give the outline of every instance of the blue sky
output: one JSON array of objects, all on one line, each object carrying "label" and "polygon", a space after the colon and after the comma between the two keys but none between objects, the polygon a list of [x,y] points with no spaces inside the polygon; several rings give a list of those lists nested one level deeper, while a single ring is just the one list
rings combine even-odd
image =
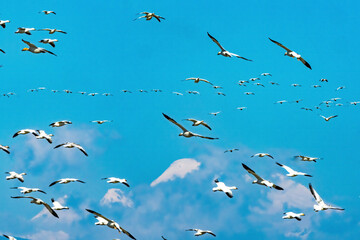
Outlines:
[{"label": "blue sky", "polygon": [[[188,228],[212,229],[219,239],[340,239],[356,239],[360,234],[360,188],[356,183],[360,165],[357,157],[360,113],[358,106],[348,104],[360,100],[357,62],[359,35],[358,3],[333,1],[222,1],[140,1],[33,1],[9,1],[0,10],[0,20],[10,20],[5,29],[0,29],[0,47],[7,52],[0,55],[1,93],[16,92],[14,96],[0,98],[2,113],[0,133],[0,144],[11,146],[11,154],[1,153],[1,171],[28,172],[23,184],[14,180],[0,182],[2,192],[0,218],[0,232],[23,239],[77,240],[127,238],[106,227],[94,225],[95,219],[83,210],[90,208],[116,221],[139,239],[161,239],[161,234],[170,239],[193,239],[192,233],[183,231]],[[27,200],[9,198],[18,194],[14,186],[39,187],[49,194],[33,193],[49,203],[52,196],[71,208],[59,213],[59,220],[42,213],[42,207],[29,204]],[[313,212],[312,207],[315,202],[307,188],[310,181],[326,202],[345,208],[345,212]],[[215,141],[179,137],[180,130],[161,115],[162,111],[197,133],[221,138]],[[245,163],[261,175],[283,187],[283,192],[251,184],[251,179],[240,163]],[[31,136],[11,137],[15,132],[23,128],[41,129],[54,134],[52,145]],[[300,62],[284,56],[284,50],[269,41],[268,36],[304,56],[314,70],[309,70]],[[229,51],[254,60],[250,62],[217,56],[218,48],[205,33],[210,33]],[[216,176],[227,184],[238,186],[233,199],[229,199],[221,192],[212,193]],[[47,54],[35,54],[20,51],[26,46],[20,39],[27,40],[56,53],[57,57]],[[313,178],[298,177],[289,179],[275,161],[312,174]],[[64,30],[67,34],[34,31],[32,35],[14,34],[18,27],[53,28]],[[81,144],[89,154],[89,158],[72,149],[52,149],[55,145],[69,140]],[[250,84],[246,87],[237,85],[237,81],[257,77],[264,72],[270,72],[273,77],[261,77],[264,88]],[[139,20],[131,21],[142,11],[154,12],[166,18],[163,22]],[[219,96],[209,84],[181,81],[189,77],[202,77],[221,87],[226,96]],[[321,105],[321,110],[305,111],[301,107],[313,107],[333,97],[340,97],[343,107]],[[64,177],[75,177],[87,182],[47,187],[51,182]],[[131,186],[110,185],[99,179],[110,176],[126,178]],[[285,211],[303,212],[307,215],[299,222],[280,218]],[[204,119],[213,128],[193,127],[181,119],[190,118]],[[300,154],[324,158],[316,163],[295,161],[292,157]],[[54,129],[47,126],[52,122],[65,119],[72,120],[72,125]],[[45,38],[55,38],[59,40],[55,48],[37,42]],[[249,157],[258,152],[270,152],[276,160]],[[110,93],[114,96],[82,96],[77,91]],[[88,121],[110,119],[112,123],[97,125]],[[304,99],[299,103],[273,104],[280,100],[290,101]],[[47,90],[31,93],[26,90],[45,86]],[[340,115],[326,123],[319,115],[329,116]],[[58,15],[38,14],[42,10],[54,10]],[[223,154],[228,148],[240,148],[238,152]],[[198,90],[201,95],[188,95],[187,90]],[[183,164],[174,169],[171,164],[178,160]],[[162,93],[149,92],[155,88],[163,89]],[[132,94],[121,93],[121,89],[130,89]],[[216,118],[208,113],[222,111]],[[319,78],[327,78],[329,83],[320,83]],[[279,86],[270,86],[269,81],[279,82]],[[73,90],[73,94],[64,94],[63,89]],[[175,96],[172,91],[183,92],[183,96]],[[294,83],[302,84],[298,89],[290,86]],[[254,92],[255,96],[246,96],[243,92]],[[344,90],[335,91],[338,86],[346,86]],[[317,84],[323,86],[316,89],[310,86]],[[58,89],[60,93],[52,93],[50,89]],[[236,110],[242,106],[248,107],[243,111]],[[139,89],[149,90],[140,94]],[[201,236],[209,240],[213,236]],[[149,185],[157,179],[158,184]]]}]

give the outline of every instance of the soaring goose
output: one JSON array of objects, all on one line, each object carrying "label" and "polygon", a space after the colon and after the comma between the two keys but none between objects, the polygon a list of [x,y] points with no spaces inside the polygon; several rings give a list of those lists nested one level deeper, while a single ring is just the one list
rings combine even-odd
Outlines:
[{"label": "soaring goose", "polygon": [[55,32],[64,33],[62,34],[67,34],[67,32],[57,29],[54,29],[46,28],[44,29],[40,29],[37,31],[49,31],[49,34],[54,34]]},{"label": "soaring goose", "polygon": [[67,184],[71,182],[75,182],[86,183],[83,181],[78,179],[72,178],[63,178],[51,183],[49,186],[50,187],[58,183],[61,184]]},{"label": "soaring goose", "polygon": [[248,80],[253,81],[259,80],[261,79],[257,77],[255,78],[251,78]]},{"label": "soaring goose", "polygon": [[213,192],[220,191],[224,192],[229,198],[232,198],[233,196],[233,194],[231,190],[237,190],[238,188],[234,186],[230,187],[226,186],[223,182],[221,182],[217,179],[215,179],[214,182],[216,183],[217,187],[212,188]]},{"label": "soaring goose", "polygon": [[329,117],[327,117],[320,115],[325,121],[328,121],[333,118],[338,117],[338,115],[334,115]]},{"label": "soaring goose", "polygon": [[17,199],[20,198],[26,198],[33,199],[29,202],[37,205],[43,205],[54,217],[59,218],[56,212],[46,203],[42,200],[41,199],[28,196],[18,196],[14,197],[10,197],[13,198]]},{"label": "soaring goose", "polygon": [[36,54],[43,53],[49,53],[55,56],[58,56],[52,52],[47,50],[43,48],[38,47],[31,43],[27,41],[23,40],[22,41],[30,47],[26,48],[23,48],[22,51],[29,51]]},{"label": "soaring goose", "polygon": [[177,92],[171,92],[174,94],[178,95],[179,97],[179,95],[182,96],[184,94]]},{"label": "soaring goose", "polygon": [[255,173],[254,171],[244,164],[241,165],[244,167],[245,171],[246,170],[256,178],[257,179],[252,182],[254,185],[255,183],[261,185],[279,190],[283,190],[284,189],[278,186],[273,183],[266,180],[265,180]]},{"label": "soaring goose", "polygon": [[213,139],[217,139],[219,138],[215,138],[203,136],[195,133],[193,133],[189,131],[181,125],[178,123],[176,121],[165,114],[163,112],[163,115],[167,120],[171,122],[177,126],[182,129],[183,132],[179,134],[179,136],[183,136],[187,138],[194,137],[198,137],[208,139],[215,140]]},{"label": "soaring goose", "polygon": [[155,14],[155,13],[146,12],[142,12],[138,14],[144,14],[144,16],[141,16],[135,19],[134,20],[134,21],[142,18],[146,18],[147,21],[152,19],[153,17],[159,21],[160,23],[162,18],[164,21],[165,19],[165,18]]},{"label": "soaring goose", "polygon": [[34,192],[40,192],[45,194],[47,193],[42,190],[38,188],[34,188],[20,187],[11,187],[11,189],[19,189],[21,190],[20,193],[25,194],[31,193]]},{"label": "soaring goose", "polygon": [[285,165],[281,164],[277,162],[275,163],[286,170],[289,173],[285,175],[291,177],[300,176],[298,175],[303,176],[312,177],[311,175],[304,173],[296,171],[295,171],[289,167]]},{"label": "soaring goose", "polygon": [[241,111],[246,109],[248,107],[237,107],[238,110],[242,110]]},{"label": "soaring goose", "polygon": [[299,221],[301,221],[301,216],[306,216],[304,215],[306,214],[302,213],[297,214],[293,212],[285,212],[287,213],[283,213],[286,215],[281,218],[286,219],[295,219]]},{"label": "soaring goose", "polygon": [[210,130],[212,130],[210,126],[202,120],[198,120],[190,118],[188,119],[183,119],[185,120],[193,122],[192,126],[197,126],[202,125],[209,129]]},{"label": "soaring goose", "polygon": [[100,125],[104,123],[112,122],[112,120],[95,120],[90,122],[96,123]]},{"label": "soaring goose", "polygon": [[270,81],[269,83],[272,85],[280,85],[280,84],[276,82]]},{"label": "soaring goose", "polygon": [[315,161],[322,158],[312,157],[311,157],[300,155],[296,156],[295,157],[295,158],[299,158],[303,161],[310,161],[317,162]]},{"label": "soaring goose", "polygon": [[328,79],[322,78],[318,81],[323,82],[328,82]]},{"label": "soaring goose", "polygon": [[216,112],[212,112],[208,114],[215,116],[216,116],[220,113],[222,112],[220,111]]},{"label": "soaring goose", "polygon": [[345,86],[341,86],[337,88],[336,91],[340,90],[345,89]]},{"label": "soaring goose", "polygon": [[287,102],[286,100],[282,100],[275,102],[275,104],[283,104]]},{"label": "soaring goose", "polygon": [[307,111],[313,111],[311,108],[303,107],[301,108],[299,108]]},{"label": "soaring goose", "polygon": [[200,77],[194,78],[196,77],[190,77],[192,78],[188,78],[183,81],[186,81],[193,80],[195,84],[196,83],[199,83],[200,81],[211,84],[212,86],[213,84],[211,82],[205,79],[199,78]]},{"label": "soaring goose", "polygon": [[51,198],[51,200],[53,204],[53,205],[52,209],[55,210],[67,210],[70,208],[68,207],[62,206],[62,204],[61,204],[57,201],[54,200],[54,198]]},{"label": "soaring goose", "polygon": [[244,92],[245,95],[255,95],[255,93],[251,92]]},{"label": "soaring goose", "polygon": [[65,125],[72,124],[72,122],[67,120],[61,120],[63,121],[58,121],[50,124],[49,126],[54,127],[60,127]]},{"label": "soaring goose", "polygon": [[107,183],[111,183],[115,184],[117,183],[121,183],[128,187],[130,187],[130,185],[128,184],[126,179],[122,179],[114,177],[109,177],[105,178],[102,178],[102,180],[108,180]]},{"label": "soaring goose", "polygon": [[22,34],[24,33],[28,35],[32,35],[31,32],[31,31],[35,31],[37,29],[33,28],[29,28],[19,27],[17,31],[14,33],[18,34]]},{"label": "soaring goose", "polygon": [[38,139],[46,139],[51,145],[52,141],[52,138],[50,138],[54,135],[52,134],[45,134],[47,133],[43,130],[36,130],[38,134],[36,137]]},{"label": "soaring goose", "polygon": [[294,58],[295,58],[300,61],[307,67],[310,69],[311,69],[311,67],[308,62],[305,61],[301,56],[302,55],[300,55],[286,47],[280,43],[276,41],[271,39],[270,37],[269,39],[270,41],[276,44],[286,50],[286,53],[283,55],[288,56]]},{"label": "soaring goose", "polygon": [[40,43],[49,44],[53,47],[55,47],[55,42],[59,42],[58,41],[57,39],[43,39],[39,41]]},{"label": "soaring goose", "polygon": [[45,13],[43,14],[48,15],[52,13],[52,14],[56,15],[57,14],[53,11],[44,10],[39,13]]},{"label": "soaring goose", "polygon": [[88,96],[95,96],[99,94],[100,93],[89,93]]},{"label": "soaring goose", "polygon": [[260,157],[266,157],[266,156],[271,158],[274,159],[274,157],[267,153],[257,153],[251,156],[252,157],[257,157],[255,156]]},{"label": "soaring goose", "polygon": [[30,133],[36,136],[38,136],[38,134],[36,130],[30,129],[23,129],[21,130],[20,130],[13,135],[13,138],[17,137],[19,135],[25,135]]},{"label": "soaring goose", "polygon": [[224,153],[231,152],[238,151],[240,150],[236,148],[234,149],[229,149],[224,151]]},{"label": "soaring goose", "polygon": [[301,85],[299,84],[293,83],[295,84],[291,84],[291,86],[296,87],[301,87]]},{"label": "soaring goose", "polygon": [[227,95],[222,92],[217,92],[217,96],[218,95],[226,96]]},{"label": "soaring goose", "polygon": [[321,87],[321,85],[312,85],[313,88],[317,88]]},{"label": "soaring goose", "polygon": [[325,203],[319,195],[312,186],[310,182],[309,187],[310,191],[313,196],[315,199],[317,203],[317,205],[314,205],[314,211],[316,212],[329,209],[338,210],[344,210],[343,208],[335,207],[334,207]]},{"label": "soaring goose", "polygon": [[197,91],[186,91],[190,94],[196,94],[194,95],[199,94],[197,95],[201,94]]},{"label": "soaring goose", "polygon": [[9,146],[5,146],[0,144],[0,149],[9,154],[10,154],[9,148],[11,148]]},{"label": "soaring goose", "polygon": [[230,58],[234,56],[235,57],[240,58],[247,61],[252,61],[252,60],[242,57],[236,54],[230,52],[224,49],[216,39],[208,33],[206,34],[211,38],[214,43],[216,43],[221,50],[217,55],[221,55],[226,57],[230,57]]},{"label": "soaring goose", "polygon": [[132,239],[136,240],[136,238],[130,234],[130,233],[120,226],[119,225],[118,223],[110,219],[109,219],[102,215],[92,210],[88,209],[85,210],[89,212],[94,215],[95,215],[95,218],[99,221],[94,225],[105,225],[109,227],[110,228],[118,230],[119,233],[123,233],[130,237]]},{"label": "soaring goose", "polygon": [[222,87],[220,86],[213,86],[214,89],[222,89]]},{"label": "soaring goose", "polygon": [[6,23],[10,23],[10,21],[8,20],[0,20],[0,25],[2,28],[6,28]]},{"label": "soaring goose", "polygon": [[63,90],[65,93],[72,93],[72,91],[67,89]]},{"label": "soaring goose", "polygon": [[259,86],[265,87],[263,84],[259,83],[254,83],[254,85]]},{"label": "soaring goose", "polygon": [[5,173],[10,175],[6,177],[6,180],[17,179],[21,182],[22,182],[23,184],[24,180],[23,176],[28,174],[24,173],[21,173],[19,174],[13,171],[9,171],[11,172],[5,172]]},{"label": "soaring goose", "polygon": [[195,231],[194,237],[195,236],[200,236],[206,234],[206,233],[211,235],[215,237],[217,236],[213,233],[213,232],[209,230],[193,229],[188,229],[185,231]]},{"label": "soaring goose", "polygon": [[262,73],[261,76],[273,76],[269,73]]},{"label": "soaring goose", "polygon": [[54,147],[54,149],[58,148],[64,146],[62,147],[69,148],[76,148],[80,150],[80,151],[84,153],[85,156],[89,156],[88,155],[84,149],[83,147],[78,144],[70,142],[65,142],[67,143],[60,144]]}]

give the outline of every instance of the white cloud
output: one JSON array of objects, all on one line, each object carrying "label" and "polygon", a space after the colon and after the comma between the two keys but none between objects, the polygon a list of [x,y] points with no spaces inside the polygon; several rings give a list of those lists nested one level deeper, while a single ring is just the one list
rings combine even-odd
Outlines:
[{"label": "white cloud", "polygon": [[24,238],[33,239],[38,239],[55,240],[66,240],[70,239],[69,234],[66,233],[62,231],[52,232],[54,231],[48,231],[42,230],[42,231],[32,234],[24,236],[26,237]]},{"label": "white cloud", "polygon": [[133,202],[130,198],[125,196],[124,192],[120,189],[112,188],[113,189],[109,189],[102,199],[101,198],[100,205],[112,206],[110,205],[113,203],[121,203],[123,206],[132,208],[134,204]]},{"label": "white cloud", "polygon": [[193,171],[199,170],[199,165],[200,167],[201,163],[196,161],[196,160],[188,158],[183,158],[185,159],[180,159],[173,162],[159,177],[152,182],[150,186],[153,187],[162,182],[165,182],[173,180],[178,177],[180,178],[184,178],[187,174],[192,172]]}]

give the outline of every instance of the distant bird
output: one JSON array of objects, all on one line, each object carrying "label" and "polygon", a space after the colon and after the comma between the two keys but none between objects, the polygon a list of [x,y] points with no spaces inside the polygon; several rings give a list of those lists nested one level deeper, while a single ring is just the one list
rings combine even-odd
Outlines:
[{"label": "distant bird", "polygon": [[266,157],[266,156],[271,158],[274,159],[274,157],[267,153],[257,153],[251,156],[252,157]]},{"label": "distant bird", "polygon": [[53,204],[53,205],[52,209],[55,210],[68,210],[69,208],[70,207],[66,207],[61,204],[57,201],[54,200],[54,198],[51,198],[51,200]]},{"label": "distant bird", "polygon": [[323,82],[328,82],[328,79],[322,78],[318,81]]},{"label": "distant bird", "polygon": [[287,102],[286,100],[282,100],[275,102],[275,104],[283,104]]},{"label": "distant bird", "polygon": [[88,96],[94,96],[98,95],[98,93],[89,93]]},{"label": "distant bird", "polygon": [[341,86],[336,89],[337,91],[340,90],[345,89],[345,86]]},{"label": "distant bird", "polygon": [[126,90],[122,90],[122,92],[127,93],[133,93],[131,91],[124,89]]},{"label": "distant bird", "polygon": [[303,109],[307,111],[314,111],[310,108],[303,107],[300,109]]},{"label": "distant bird", "polygon": [[210,130],[212,130],[210,126],[202,120],[198,120],[190,118],[186,119],[184,119],[184,120],[193,122],[192,126],[197,126],[202,125],[209,129]]},{"label": "distant bird", "polygon": [[304,100],[300,99],[297,99],[299,100],[295,100],[292,102],[298,103]]},{"label": "distant bird", "polygon": [[241,80],[238,82],[242,84],[245,83],[249,83],[249,81],[247,80]]},{"label": "distant bird", "polygon": [[23,184],[24,180],[23,176],[28,174],[24,173],[21,173],[19,174],[13,171],[9,171],[11,172],[5,172],[5,173],[10,175],[6,177],[6,180],[17,179],[21,182],[22,182]]},{"label": "distant bird", "polygon": [[42,91],[47,89],[44,87],[38,87],[37,89]]},{"label": "distant bird", "polygon": [[102,178],[102,180],[108,180],[107,183],[111,183],[115,184],[117,183],[121,183],[128,187],[130,187],[130,185],[128,184],[126,179],[122,179],[114,177],[109,177],[105,178]]},{"label": "distant bird", "polygon": [[2,49],[0,49],[0,53],[1,52],[5,54],[5,51]]},{"label": "distant bird", "polygon": [[261,76],[273,76],[269,73],[262,73]]},{"label": "distant bird", "polygon": [[179,95],[182,96],[184,94],[177,92],[171,92],[174,94],[178,95],[179,97]]},{"label": "distant bird", "polygon": [[135,19],[134,20],[134,21],[142,18],[146,18],[147,21],[151,20],[153,17],[159,21],[157,22],[161,22],[161,19],[165,20],[165,18],[155,14],[155,13],[146,12],[142,12],[138,14],[146,14],[143,16],[141,16]]},{"label": "distant bird", "polygon": [[58,183],[61,184],[67,184],[71,182],[75,182],[86,183],[83,181],[78,179],[72,178],[62,178],[64,179],[60,179],[51,183],[49,186],[50,187]]},{"label": "distant bird", "polygon": [[10,154],[9,148],[11,148],[9,146],[5,146],[0,144],[0,150],[2,150],[8,154]]},{"label": "distant bird", "polygon": [[162,90],[158,89],[152,89],[151,91],[158,93],[156,92],[162,92]]},{"label": "distant bird", "polygon": [[54,93],[59,92],[59,90],[50,90]]},{"label": "distant bird", "polygon": [[341,98],[336,97],[334,98],[329,99],[332,101],[336,101],[335,102],[339,100],[341,100]]},{"label": "distant bird", "polygon": [[238,110],[242,110],[241,111],[246,109],[248,107],[237,107]]},{"label": "distant bird", "polygon": [[329,117],[327,117],[320,115],[325,121],[328,121],[333,118],[338,117],[338,115],[334,115]]},{"label": "distant bird", "polygon": [[43,39],[39,41],[40,43],[49,44],[53,47],[55,47],[55,42],[59,42],[58,41],[57,39]]},{"label": "distant bird", "polygon": [[245,95],[255,95],[255,93],[251,92],[244,92]]},{"label": "distant bird", "polygon": [[78,92],[82,95],[88,94],[86,92],[82,91]]},{"label": "distant bird", "polygon": [[148,91],[141,89],[139,90],[138,91],[142,93],[145,92],[143,93],[148,93]]},{"label": "distant bird", "polygon": [[51,137],[55,135],[51,134],[45,134],[47,133],[43,130],[36,130],[38,134],[36,137],[36,139],[46,139],[51,145],[52,143],[52,139]]},{"label": "distant bird", "polygon": [[224,151],[224,153],[231,152],[238,151],[240,150],[236,148],[234,149],[229,149]]},{"label": "distant bird", "polygon": [[216,43],[221,50],[217,55],[221,55],[225,57],[230,57],[230,58],[234,56],[235,57],[240,58],[247,61],[252,61],[252,60],[242,57],[236,54],[230,52],[224,49],[216,39],[208,33],[206,34],[211,38],[214,43]]},{"label": "distant bird", "polygon": [[284,189],[267,180],[265,180],[255,173],[254,171],[244,164],[242,164],[242,165],[246,171],[247,171],[251,174],[257,179],[252,182],[254,184],[256,184],[263,185],[267,187],[272,188],[279,190],[283,190]]},{"label": "distant bird", "polygon": [[281,218],[286,219],[295,219],[299,221],[301,221],[301,216],[306,216],[304,215],[306,214],[302,213],[297,214],[293,212],[287,212],[283,214],[286,215]]},{"label": "distant bird", "polygon": [[6,28],[6,23],[10,23],[10,21],[8,20],[0,20],[0,25],[2,28]]},{"label": "distant bird", "polygon": [[225,94],[221,92],[217,92],[217,95],[227,96]]},{"label": "distant bird", "polygon": [[104,93],[101,95],[106,96],[113,96],[113,94],[109,93]]},{"label": "distant bird", "polygon": [[14,33],[18,34],[22,34],[24,33],[28,35],[32,35],[31,32],[31,31],[35,31],[37,29],[33,28],[27,28],[19,27],[17,31]]},{"label": "distant bird", "polygon": [[23,48],[22,51],[28,51],[36,54],[43,53],[49,53],[55,56],[58,56],[52,52],[47,50],[43,48],[38,47],[35,45],[27,41],[23,40],[22,41],[30,47],[27,48]]},{"label": "distant bird", "polygon": [[36,91],[37,93],[38,89],[29,89],[28,92],[35,92]]},{"label": "distant bird", "polygon": [[67,32],[57,29],[54,29],[47,28],[43,29],[39,29],[38,31],[49,31],[49,34],[53,34],[57,32],[65,34],[67,34]]},{"label": "distant bird", "polygon": [[214,89],[222,89],[222,87],[220,86],[213,86]]},{"label": "distant bird", "polygon": [[197,137],[213,140],[217,139],[219,138],[215,138],[203,136],[195,133],[193,133],[189,131],[181,125],[178,123],[176,121],[165,114],[163,112],[163,115],[166,119],[180,128],[183,132],[180,133],[179,136],[183,136],[187,138],[193,137]]},{"label": "distant bird", "polygon": [[352,105],[356,105],[360,103],[360,101],[354,101],[349,103]]},{"label": "distant bird", "polygon": [[279,83],[273,82],[272,81],[268,83],[272,84],[270,85],[281,85]]},{"label": "distant bird", "polygon": [[75,148],[79,149],[82,153],[84,153],[85,156],[89,156],[88,155],[84,149],[83,147],[78,144],[70,142],[65,142],[67,143],[60,144],[54,147],[54,149],[61,147],[68,148]]},{"label": "distant bird", "polygon": [[96,123],[100,125],[106,123],[112,122],[112,120],[95,120],[90,122]]},{"label": "distant bird", "polygon": [[43,14],[48,15],[52,13],[52,14],[56,15],[57,14],[53,11],[44,10],[39,13],[45,13]]},{"label": "distant bird", "polygon": [[25,135],[30,133],[34,135],[34,136],[38,136],[38,134],[36,130],[30,129],[24,129],[17,131],[13,136],[13,138],[17,137],[19,135]]},{"label": "distant bird", "polygon": [[224,192],[229,198],[233,198],[233,194],[231,190],[237,190],[238,188],[234,186],[230,187],[226,186],[223,182],[221,182],[217,179],[215,179],[214,182],[216,183],[217,187],[212,188],[213,192],[220,191]]},{"label": "distant bird", "polygon": [[215,116],[216,116],[220,113],[222,112],[220,111],[216,112],[212,112],[208,114]]},{"label": "distant bird", "polygon": [[95,223],[95,225],[105,225],[112,229],[114,229],[118,230],[119,233],[123,233],[130,237],[132,239],[136,240],[134,236],[133,236],[123,228],[116,222],[92,210],[88,209],[85,210],[92,214],[96,216],[94,217],[100,222]]},{"label": "distant bird", "polygon": [[287,175],[286,173],[286,176],[291,177],[299,176],[303,176],[312,177],[312,176],[306,173],[299,172],[294,170],[287,166],[279,163],[277,161],[276,164],[285,169],[288,173]]},{"label": "distant bird", "polygon": [[259,83],[254,83],[254,85],[265,87],[263,84]]},{"label": "distant bird", "polygon": [[43,205],[54,217],[59,218],[57,214],[47,203],[42,200],[41,199],[28,196],[18,196],[14,197],[10,197],[13,198],[17,199],[20,198],[26,198],[33,199],[29,202],[37,205]]},{"label": "distant bird", "polygon": [[195,231],[194,237],[195,236],[200,236],[206,234],[206,233],[211,235],[215,237],[217,236],[213,233],[213,232],[209,230],[193,229],[188,229],[185,231]]},{"label": "distant bird", "polygon": [[211,84],[212,86],[213,84],[211,82],[205,79],[200,78],[196,77],[197,78],[194,77],[190,77],[192,78],[188,78],[183,81],[187,81],[191,80],[195,82],[193,83],[199,83],[200,81]]},{"label": "distant bird", "polygon": [[72,122],[67,120],[61,120],[63,121],[58,121],[50,124],[49,126],[54,127],[60,127],[70,124],[72,124]]},{"label": "distant bird", "polygon": [[190,94],[192,94],[197,95],[195,94],[199,95],[201,94],[197,91],[186,91]]},{"label": "distant bird", "polygon": [[10,240],[18,240],[14,237],[10,236],[4,234],[2,235]]},{"label": "distant bird", "polygon": [[291,86],[296,87],[302,87],[300,86],[302,85],[298,84],[294,83],[296,84],[291,84]]},{"label": "distant bird", "polygon": [[314,211],[317,212],[319,211],[331,209],[336,210],[344,210],[343,208],[335,207],[332,206],[325,203],[319,195],[312,186],[310,182],[309,187],[310,191],[313,196],[315,199],[317,203],[317,205],[314,205]]},{"label": "distant bird", "polygon": [[312,85],[313,88],[317,88],[321,87],[321,85]]},{"label": "distant bird", "polygon": [[253,81],[259,80],[261,79],[257,77],[255,78],[251,78],[248,80]]},{"label": "distant bird", "polygon": [[286,53],[283,55],[288,56],[294,58],[295,58],[300,61],[307,67],[310,69],[312,69],[309,63],[304,60],[301,56],[302,55],[300,55],[286,47],[280,43],[276,41],[271,39],[270,37],[269,39],[270,41],[276,44],[286,50]]},{"label": "distant bird", "polygon": [[66,93],[72,93],[72,91],[70,90],[64,89],[66,90],[62,90]]},{"label": "distant bird", "polygon": [[322,158],[312,157],[311,157],[300,155],[297,156],[295,156],[295,158],[299,158],[303,161],[311,161],[315,162],[320,159]]},{"label": "distant bird", "polygon": [[18,189],[22,190],[19,192],[23,194],[28,194],[34,192],[40,192],[45,194],[47,193],[42,190],[38,188],[34,188],[20,187],[11,187],[11,189]]}]

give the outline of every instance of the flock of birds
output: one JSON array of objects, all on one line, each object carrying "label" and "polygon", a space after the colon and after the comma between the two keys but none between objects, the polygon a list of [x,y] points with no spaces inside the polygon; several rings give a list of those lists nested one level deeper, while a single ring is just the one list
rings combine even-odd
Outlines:
[{"label": "flock of birds", "polygon": [[[64,206],[53,198],[51,198],[52,205],[39,198],[25,195],[37,192],[45,194],[47,193],[41,189],[22,186],[12,188],[20,191],[23,196],[10,196],[14,199],[30,199],[32,204],[44,206],[52,216],[59,218],[57,211],[67,210],[69,207]],[[86,209],[86,211],[94,216],[97,221],[94,225],[106,226],[126,235],[132,239],[136,239],[133,235],[126,230],[115,221],[91,209]],[[187,138],[195,137],[211,140],[217,140],[217,137],[204,136],[190,131],[185,127],[163,112],[164,118],[182,130],[178,135]],[[252,183],[281,191],[283,188],[270,181],[263,178],[247,165],[243,164],[242,165],[246,172],[256,178]],[[37,139],[45,139],[49,144],[53,143],[53,134],[48,134],[44,130],[22,129],[15,133],[12,138],[14,138],[20,135],[32,135]],[[336,210],[344,210],[343,208],[335,207],[325,203],[320,196],[315,190],[311,184],[309,184],[309,190],[316,202],[314,209],[316,212],[329,209]],[[299,54],[289,49],[279,42],[269,38],[271,42],[286,50],[285,56],[297,59],[309,69],[312,69],[309,63]],[[228,51],[220,44],[218,40],[209,33],[207,33],[208,37],[220,48],[218,55],[231,58],[234,57],[248,61],[252,60]],[[50,34],[60,33],[67,34],[66,32],[55,28],[48,28],[40,29],[19,27],[15,34],[21,34],[32,35],[32,31],[46,31]],[[224,183],[216,179],[214,181],[216,185],[212,190],[215,192],[219,191],[225,193],[229,198],[233,198],[233,190],[239,189],[235,186],[228,186]],[[21,50],[26,51],[36,54],[47,53],[57,56],[52,51],[39,47],[28,41],[22,39],[22,42],[28,46]],[[285,176],[292,177],[300,176],[313,177],[307,173],[297,171],[281,163],[274,162],[279,166],[288,172]],[[85,156],[88,156],[87,151],[79,144],[71,142],[66,142],[55,145],[54,149],[61,148],[75,148],[82,152]],[[208,80],[200,77],[190,77],[182,81],[192,81],[196,84],[201,83],[210,85],[215,89],[222,89],[222,86],[217,86]],[[6,180],[17,180],[24,184],[24,177],[27,173],[18,173],[14,171],[7,171]],[[133,20],[145,19],[147,21],[155,19],[159,22],[166,19],[156,14],[148,12],[142,12],[143,15]],[[59,184],[65,184],[77,182],[82,183],[86,182],[75,178],[63,178],[50,183],[49,187]],[[339,103],[340,98],[334,98],[322,102],[314,108],[319,109],[321,105],[328,107],[333,106],[340,106],[344,104]],[[111,184],[122,184],[127,187],[130,187],[126,179],[114,177],[101,178]],[[183,119],[192,123],[192,127],[203,126],[209,130],[213,130],[205,121],[192,118]],[[252,82],[257,86],[265,87],[264,83],[260,82],[259,76],[248,80],[241,80],[238,84],[245,87]],[[301,222],[301,217],[305,216],[305,213],[286,212],[282,218],[285,219],[295,219]],[[209,230],[205,230],[192,228],[185,231],[193,231],[195,236],[200,236],[206,234],[216,237],[216,234]],[[300,155],[294,157],[302,161],[315,162],[321,158]],[[70,121],[65,120],[56,122],[50,124],[51,127],[63,127],[73,123]],[[48,44],[55,49],[55,44],[59,40],[46,38],[38,41],[43,44]],[[78,92],[82,95],[94,96],[98,95],[113,96],[113,93],[96,93]],[[250,157],[257,157],[261,158],[266,157],[273,159],[275,158],[269,153],[256,153]],[[10,155],[10,146],[0,145],[0,149]],[[34,89],[29,89],[28,92],[36,92],[46,90],[45,86]],[[5,28],[10,21],[8,20],[0,20],[0,26]],[[97,120],[92,122],[99,124],[108,123],[112,120]],[[338,116],[336,115],[327,117],[320,115],[326,122]],[[56,15],[55,11],[49,11],[45,10],[40,12],[47,15],[51,14]],[[223,153],[232,153],[240,149],[228,149]],[[271,73],[262,73],[260,77],[271,77]],[[187,91],[188,94],[199,95],[199,91]],[[3,236],[11,240],[16,240],[15,237],[3,234]],[[291,101],[281,100],[274,103],[283,104]],[[244,95],[255,95],[255,92],[245,92]],[[16,94],[12,92],[3,95],[9,97]],[[348,103],[352,105],[357,105],[360,101],[355,101]],[[320,83],[327,83],[328,79],[320,79]],[[70,90],[63,90],[63,92],[70,94],[74,92]],[[271,81],[269,84],[275,86],[280,84]],[[294,83],[291,87],[301,87],[301,85]],[[153,89],[152,92],[164,92],[159,89]],[[304,110],[313,111],[312,108],[303,107]],[[129,90],[122,90],[123,93],[133,93]],[[140,89],[138,92],[146,93],[149,91]],[[177,92],[171,92],[177,95],[183,95],[183,93]],[[221,92],[217,92],[217,95],[227,96]],[[299,99],[291,102],[298,103],[303,100]],[[313,85],[312,88],[318,88],[322,85]],[[215,116],[221,112],[213,112],[212,115]],[[346,87],[342,86],[335,90],[341,90]],[[59,90],[50,90],[55,93],[60,92]],[[246,107],[236,108],[243,111]],[[0,49],[1,52],[5,53],[4,49]]]}]

